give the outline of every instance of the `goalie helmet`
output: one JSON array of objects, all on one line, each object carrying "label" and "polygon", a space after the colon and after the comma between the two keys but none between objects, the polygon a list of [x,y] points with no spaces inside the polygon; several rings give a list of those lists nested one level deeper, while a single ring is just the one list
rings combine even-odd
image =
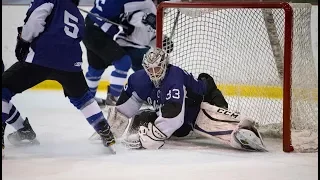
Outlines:
[{"label": "goalie helmet", "polygon": [[163,49],[159,48],[151,48],[144,56],[142,64],[151,81],[152,81],[156,88],[159,88],[161,82],[165,76],[168,64],[169,59],[168,55]]}]

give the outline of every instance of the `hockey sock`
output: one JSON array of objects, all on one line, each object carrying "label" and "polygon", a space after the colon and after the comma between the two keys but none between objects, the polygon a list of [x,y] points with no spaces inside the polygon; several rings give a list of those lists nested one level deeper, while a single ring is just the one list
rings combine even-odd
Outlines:
[{"label": "hockey sock", "polygon": [[23,123],[24,121],[24,120],[21,116],[19,111],[16,108],[10,101],[12,97],[12,94],[9,89],[5,88],[2,88],[2,123],[6,122],[7,123],[11,125],[17,130],[18,130],[24,127]]},{"label": "hockey sock", "polygon": [[93,96],[95,96],[99,82],[101,78],[101,77],[105,70],[104,69],[98,70],[90,66],[88,68],[88,72],[85,74],[86,80],[90,90],[93,94]]},{"label": "hockey sock", "polygon": [[24,120],[21,116],[20,113],[16,108],[11,102],[8,102],[9,106],[11,106],[9,113],[8,118],[6,121],[6,123],[11,125],[12,126],[17,130],[18,130],[24,127],[23,122],[24,124]]},{"label": "hockey sock", "polygon": [[76,108],[80,110],[87,120],[89,124],[95,128],[98,123],[105,120],[105,119],[101,110],[94,98],[91,92],[87,91],[82,97],[76,98],[69,97],[70,101]]},{"label": "hockey sock", "polygon": [[109,93],[113,96],[117,97],[121,95],[120,94],[125,83],[126,82],[127,74],[131,66],[131,60],[130,56],[126,55],[119,60],[113,62],[115,69],[111,74],[110,81]]}]

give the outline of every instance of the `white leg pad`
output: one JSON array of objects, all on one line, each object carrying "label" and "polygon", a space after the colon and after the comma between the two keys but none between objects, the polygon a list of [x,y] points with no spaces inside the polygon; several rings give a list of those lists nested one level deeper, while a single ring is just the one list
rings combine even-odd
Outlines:
[{"label": "white leg pad", "polygon": [[117,110],[115,106],[109,106],[111,107],[106,107],[103,111],[107,113],[107,120],[111,128],[111,130],[116,138],[120,138],[124,133],[126,129],[129,124],[129,118],[128,118]]},{"label": "white leg pad", "polygon": [[228,144],[230,143],[230,135],[233,131],[237,127],[239,122],[242,117],[239,113],[234,112],[212,105],[208,103],[203,102],[201,105],[201,108],[196,120],[194,128],[194,132],[202,136],[212,139],[217,140],[223,143]]}]

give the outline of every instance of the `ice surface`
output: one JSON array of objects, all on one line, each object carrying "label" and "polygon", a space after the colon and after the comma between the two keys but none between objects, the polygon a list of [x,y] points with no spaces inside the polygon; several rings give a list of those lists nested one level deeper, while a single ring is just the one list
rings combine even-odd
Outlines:
[{"label": "ice surface", "polygon": [[[166,144],[163,149],[155,151],[145,150],[131,151],[117,145],[117,155],[108,154],[107,150],[98,142],[91,142],[87,139],[93,134],[93,129],[86,121],[78,110],[72,106],[64,96],[62,91],[27,91],[22,94],[14,96],[13,102],[20,111],[23,117],[28,117],[41,142],[41,146],[14,147],[6,140],[5,158],[2,162],[2,177],[6,180],[83,180],[174,180],[203,180],[216,179],[229,180],[233,179],[240,180],[270,180],[274,179],[289,180],[305,180],[318,179],[317,169],[318,165],[318,153],[284,153],[281,149],[281,141],[268,139],[266,141],[269,152],[263,153],[237,151],[207,139],[172,141]],[[6,135],[14,130],[11,126],[7,126]]]}]

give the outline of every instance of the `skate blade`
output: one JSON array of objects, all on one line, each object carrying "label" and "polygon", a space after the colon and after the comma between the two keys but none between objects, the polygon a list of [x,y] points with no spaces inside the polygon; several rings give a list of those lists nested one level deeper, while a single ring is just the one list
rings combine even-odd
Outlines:
[{"label": "skate blade", "polygon": [[31,146],[40,145],[40,142],[36,139],[30,140],[16,141],[8,138],[9,141],[12,145],[17,146]]},{"label": "skate blade", "polygon": [[110,153],[112,154],[116,154],[115,143],[116,142],[111,142],[113,143],[110,143],[107,147]]},{"label": "skate blade", "polygon": [[95,132],[88,138],[90,141],[101,140],[101,136],[96,132]]}]

